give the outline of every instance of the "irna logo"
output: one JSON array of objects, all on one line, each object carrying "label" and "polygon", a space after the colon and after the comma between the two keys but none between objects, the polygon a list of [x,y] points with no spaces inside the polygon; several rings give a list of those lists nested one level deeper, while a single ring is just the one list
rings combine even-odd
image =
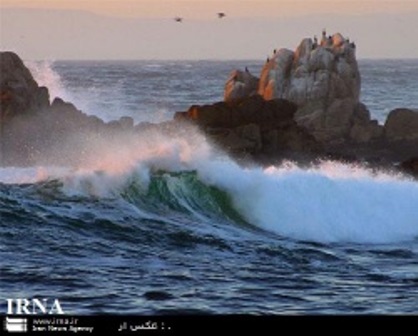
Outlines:
[{"label": "irna logo", "polygon": [[51,300],[45,299],[22,299],[7,299],[7,314],[12,315],[32,315],[53,314],[60,315],[65,314],[58,299]]}]

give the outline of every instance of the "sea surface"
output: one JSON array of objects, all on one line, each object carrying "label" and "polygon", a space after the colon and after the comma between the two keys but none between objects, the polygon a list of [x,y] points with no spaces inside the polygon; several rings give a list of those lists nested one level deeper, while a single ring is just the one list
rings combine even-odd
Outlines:
[{"label": "sea surface", "polygon": [[[158,133],[139,137],[134,144],[117,139],[91,155],[91,161],[82,167],[0,167],[0,312],[6,313],[6,298],[58,298],[64,311],[73,314],[402,314],[418,314],[418,183],[402,175],[337,162],[325,161],[310,168],[301,168],[291,162],[269,167],[242,167],[217,150],[200,133],[184,134],[170,138]],[[27,62],[39,84],[48,86],[52,98],[59,96],[74,103],[79,109],[108,121],[131,115],[136,122],[161,122],[172,118],[174,112],[187,110],[190,105],[222,101],[224,84],[231,70],[246,67],[257,76],[263,63],[255,61],[182,61],[76,62]],[[418,108],[418,60],[359,60],[362,82],[361,100],[369,107],[372,117],[383,124],[389,111],[398,107]]]}]

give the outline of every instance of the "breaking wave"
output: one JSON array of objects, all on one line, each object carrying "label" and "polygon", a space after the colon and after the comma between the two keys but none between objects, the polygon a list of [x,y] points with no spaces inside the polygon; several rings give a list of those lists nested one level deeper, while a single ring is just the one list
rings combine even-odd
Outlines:
[{"label": "breaking wave", "polygon": [[183,139],[162,139],[159,144],[155,143],[152,150],[139,149],[123,156],[110,156],[94,169],[34,168],[30,169],[5,168],[0,171],[0,182],[5,183],[35,183],[41,181],[58,179],[62,184],[62,189],[66,195],[78,195],[102,198],[120,198],[132,204],[140,211],[163,217],[168,217],[177,212],[205,220],[224,220],[229,223],[248,224],[284,237],[300,240],[321,242],[388,243],[415,239],[418,235],[418,184],[401,176],[397,176],[382,172],[373,172],[364,168],[335,162],[325,162],[309,169],[304,169],[290,163],[264,169],[257,167],[242,167],[229,159],[213,152],[207,144],[194,145]]}]

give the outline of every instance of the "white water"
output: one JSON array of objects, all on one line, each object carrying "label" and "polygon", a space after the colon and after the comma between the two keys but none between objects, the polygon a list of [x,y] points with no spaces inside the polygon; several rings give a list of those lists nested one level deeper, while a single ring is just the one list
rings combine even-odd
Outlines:
[{"label": "white water", "polygon": [[382,173],[375,175],[362,168],[343,165],[338,163],[327,162],[315,169],[305,170],[295,167],[272,167],[266,170],[256,169],[243,169],[233,164],[215,163],[203,170],[202,176],[208,181],[229,192],[237,208],[250,223],[283,236],[303,240],[325,242],[388,243],[414,239],[418,236],[418,183]]}]

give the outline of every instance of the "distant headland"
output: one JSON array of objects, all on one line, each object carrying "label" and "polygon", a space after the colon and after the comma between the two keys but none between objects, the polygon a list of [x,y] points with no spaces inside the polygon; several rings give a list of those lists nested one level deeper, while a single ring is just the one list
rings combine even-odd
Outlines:
[{"label": "distant headland", "polygon": [[[418,110],[402,107],[391,111],[383,125],[372,119],[366,106],[360,101],[361,77],[357,63],[355,42],[338,33],[329,36],[324,29],[321,37],[303,38],[296,50],[276,49],[267,59],[258,77],[252,74],[246,69],[232,71],[225,85],[224,101],[214,103],[210,105],[194,105],[184,112],[176,112],[172,121],[156,124],[143,123],[135,125],[132,118],[126,117],[107,123],[94,116],[88,116],[70,103],[56,97],[51,103],[48,88],[39,86],[26,66],[17,54],[10,52],[0,52],[0,166],[28,166],[41,163],[58,165],[83,160],[83,143],[88,138],[98,138],[109,142],[116,135],[131,136],[152,129],[166,133],[181,132],[187,133],[188,128],[199,129],[213,142],[237,160],[265,165],[277,163],[287,158],[304,164],[320,159],[335,159],[392,168],[418,176]],[[51,155],[52,148],[59,142],[68,149],[66,156]]]}]

